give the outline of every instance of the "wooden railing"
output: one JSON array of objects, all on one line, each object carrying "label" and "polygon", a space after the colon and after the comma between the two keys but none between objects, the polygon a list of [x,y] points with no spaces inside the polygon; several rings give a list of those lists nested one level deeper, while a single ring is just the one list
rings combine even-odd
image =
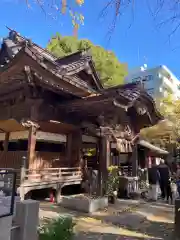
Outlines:
[{"label": "wooden railing", "polygon": [[31,170],[29,169],[24,171],[24,173],[22,177],[21,178],[21,184],[31,183],[53,182],[68,182],[79,180],[83,179],[82,178],[82,173],[80,169],[80,168],[75,167],[73,168],[48,168],[35,170]]}]

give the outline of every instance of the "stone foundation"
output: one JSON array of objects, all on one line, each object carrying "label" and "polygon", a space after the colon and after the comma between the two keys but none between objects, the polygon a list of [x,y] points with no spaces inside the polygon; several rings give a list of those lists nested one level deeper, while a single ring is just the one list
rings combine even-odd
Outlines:
[{"label": "stone foundation", "polygon": [[60,205],[64,207],[69,209],[78,211],[88,213],[96,212],[98,210],[103,209],[107,207],[108,207],[108,198],[104,197],[96,198],[92,199],[87,197],[82,198],[81,196],[80,198],[71,196],[70,198],[69,196],[65,197],[63,196],[61,200],[61,201]]}]

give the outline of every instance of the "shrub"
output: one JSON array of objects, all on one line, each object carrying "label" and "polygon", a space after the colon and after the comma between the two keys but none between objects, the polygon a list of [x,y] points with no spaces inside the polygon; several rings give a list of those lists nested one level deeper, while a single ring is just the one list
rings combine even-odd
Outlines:
[{"label": "shrub", "polygon": [[47,220],[39,229],[39,240],[68,240],[72,239],[73,235],[73,228],[75,224],[73,223],[72,218],[68,217],[61,217],[61,216],[56,219]]},{"label": "shrub", "polygon": [[106,184],[106,193],[108,196],[112,196],[114,195],[114,191],[117,191],[119,184],[119,179],[118,166],[110,166],[108,169],[108,178]]}]

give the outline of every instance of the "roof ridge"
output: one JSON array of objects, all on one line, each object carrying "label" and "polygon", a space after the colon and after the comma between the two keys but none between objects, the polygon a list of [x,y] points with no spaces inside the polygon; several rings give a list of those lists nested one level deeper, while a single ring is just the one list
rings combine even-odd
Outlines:
[{"label": "roof ridge", "polygon": [[[40,49],[39,50],[43,51],[42,52],[43,54],[43,52],[51,56],[54,60],[54,61],[57,60],[57,57],[56,57],[45,48],[42,47],[34,42],[30,39],[20,35],[21,34],[16,31],[8,27],[7,28],[9,31],[9,35],[8,39],[9,39],[13,41],[10,37],[11,32],[12,33],[15,33],[18,38],[21,38],[16,40],[20,43],[23,42],[24,39],[24,42],[28,42],[28,43],[33,45],[31,46],[35,45],[33,46]],[[20,40],[22,41],[19,41]]]}]

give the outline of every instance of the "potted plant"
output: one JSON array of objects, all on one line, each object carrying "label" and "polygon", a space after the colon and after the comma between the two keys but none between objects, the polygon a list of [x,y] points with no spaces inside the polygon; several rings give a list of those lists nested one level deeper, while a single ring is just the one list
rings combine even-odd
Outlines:
[{"label": "potted plant", "polygon": [[108,202],[112,204],[116,203],[115,202],[116,196],[117,198],[117,194],[119,183],[119,177],[118,170],[118,166],[110,166],[108,169],[108,175],[107,184],[106,191],[107,189]]}]

